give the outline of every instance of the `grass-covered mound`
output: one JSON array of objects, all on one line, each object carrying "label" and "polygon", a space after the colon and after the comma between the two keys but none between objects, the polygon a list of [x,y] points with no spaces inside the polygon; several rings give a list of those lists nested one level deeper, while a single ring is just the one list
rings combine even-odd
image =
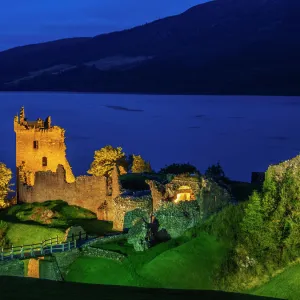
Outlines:
[{"label": "grass-covered mound", "polygon": [[146,264],[145,264],[140,273],[143,277],[151,279],[153,282],[157,282],[157,285],[166,288],[199,289],[213,289],[212,276],[215,268],[219,266],[226,252],[226,248],[212,236],[203,233],[190,241],[170,250],[164,252]]},{"label": "grass-covered mound", "polygon": [[13,206],[8,209],[2,214],[0,214],[0,217],[4,217],[13,221],[32,221],[41,224],[45,224],[54,226],[69,225],[69,221],[72,221],[78,219],[95,219],[96,215],[90,211],[80,207],[76,206],[70,206],[67,202],[60,200],[54,201],[48,201],[40,203],[26,203]]},{"label": "grass-covered mound", "polygon": [[248,292],[254,295],[266,296],[270,296],[278,298],[293,300],[300,299],[300,291],[299,287],[300,277],[300,264],[298,264],[288,268],[280,274],[271,279],[268,283],[265,284]]},{"label": "grass-covered mound", "polygon": [[65,229],[74,225],[79,225],[83,227],[86,232],[93,234],[102,234],[112,229],[112,222],[105,222],[97,220],[96,214],[86,209],[76,206],[69,205],[66,201],[59,200],[47,201],[40,203],[27,203],[16,205],[4,210],[0,214],[0,220],[12,223],[39,225],[49,228],[54,228]]},{"label": "grass-covered mound", "polygon": [[[147,300],[166,300],[170,299],[175,300],[198,299],[203,299],[210,300],[214,299],[235,300],[239,300],[272,299],[257,296],[211,291],[199,291],[177,290],[155,289],[145,289],[130,287],[102,285],[94,285],[78,283],[64,282],[58,282],[54,281],[29,278],[8,277],[0,276],[1,295],[1,299],[12,299],[33,300],[54,300],[95,299],[107,300],[116,299]],[[105,274],[101,274],[101,276],[105,276]]]},{"label": "grass-covered mound", "polygon": [[97,220],[96,216],[93,212],[77,206],[70,206],[65,201],[58,200],[54,201],[48,201],[41,203],[31,203],[15,205],[0,212],[0,246],[17,245],[37,243],[49,238],[58,236],[59,238],[63,238],[68,227],[75,225],[81,226],[84,230],[90,234],[96,234],[100,235],[112,230],[112,223]]},{"label": "grass-covered mound", "polygon": [[[217,241],[214,237],[204,233],[200,233],[198,237],[193,239],[187,236],[183,236],[155,246],[144,252],[135,252],[132,246],[124,241],[114,242],[97,246],[100,248],[124,254],[128,258],[121,263],[103,258],[78,258],[71,266],[66,278],[67,281],[72,281],[88,283],[129,285],[145,287],[168,288],[197,289],[213,289],[212,275],[215,267],[219,266],[227,250],[225,245]],[[98,274],[106,274],[102,277]]]},{"label": "grass-covered mound", "polygon": [[11,222],[7,222],[0,220],[0,246],[5,248],[13,245],[18,246],[35,244],[47,239],[58,236],[59,239],[62,239],[65,234],[64,229],[50,228],[43,226],[30,224],[22,224]]}]

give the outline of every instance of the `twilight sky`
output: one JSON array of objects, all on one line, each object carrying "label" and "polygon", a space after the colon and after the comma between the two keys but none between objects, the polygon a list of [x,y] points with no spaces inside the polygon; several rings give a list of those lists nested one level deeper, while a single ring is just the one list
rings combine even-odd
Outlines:
[{"label": "twilight sky", "polygon": [[53,0],[49,1],[41,0],[2,0],[0,14],[0,51],[17,46],[48,41],[63,38],[85,36],[94,36],[98,34],[125,29],[161,18],[172,15],[178,14],[197,4],[207,2],[207,0]]}]

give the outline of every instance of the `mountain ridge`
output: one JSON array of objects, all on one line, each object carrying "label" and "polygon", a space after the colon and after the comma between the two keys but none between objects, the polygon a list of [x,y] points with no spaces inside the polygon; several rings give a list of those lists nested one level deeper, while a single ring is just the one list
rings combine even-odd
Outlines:
[{"label": "mountain ridge", "polygon": [[[37,45],[24,52],[21,47],[11,52],[15,48],[0,53],[0,90],[54,90],[104,92],[189,93],[262,94],[299,95],[300,62],[297,58],[300,48],[300,43],[296,36],[300,31],[300,4],[293,0],[216,0],[197,5],[180,14],[154,21],[150,23],[115,32],[98,35],[92,38],[65,39]],[[55,74],[45,72],[40,75],[28,78],[30,73],[64,64],[73,66],[73,69],[59,71]],[[19,81],[23,77],[28,79]]]}]

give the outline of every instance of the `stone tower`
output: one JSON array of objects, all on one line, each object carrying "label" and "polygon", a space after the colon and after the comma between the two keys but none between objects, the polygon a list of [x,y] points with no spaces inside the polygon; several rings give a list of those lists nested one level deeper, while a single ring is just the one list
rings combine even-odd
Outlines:
[{"label": "stone tower", "polygon": [[76,181],[66,156],[65,131],[63,128],[56,126],[52,126],[50,117],[46,117],[45,121],[39,118],[35,121],[28,121],[25,117],[24,107],[21,107],[20,114],[14,117],[14,130],[16,134],[16,151],[17,199],[19,200],[18,194],[19,190],[19,185],[25,183],[30,186],[34,186],[35,172],[40,171],[50,171],[55,172],[59,164],[63,165],[66,171],[66,181],[69,183]]}]

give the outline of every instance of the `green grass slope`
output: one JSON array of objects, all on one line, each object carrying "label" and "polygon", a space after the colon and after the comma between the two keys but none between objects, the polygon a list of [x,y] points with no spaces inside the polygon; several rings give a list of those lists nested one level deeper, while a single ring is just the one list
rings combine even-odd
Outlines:
[{"label": "green grass slope", "polygon": [[213,236],[203,233],[200,236],[192,240],[177,247],[162,253],[143,267],[140,273],[144,277],[150,279],[165,288],[203,289],[212,289],[213,287],[212,277],[214,269],[219,266],[226,252],[225,246],[219,242],[217,242]]},{"label": "green grass slope", "polygon": [[[131,245],[119,245],[123,242],[99,245],[100,248],[122,253],[128,257],[123,263],[116,262],[112,260],[101,258],[92,258],[82,257],[73,262],[65,279],[69,281],[89,283],[121,285],[128,285],[144,287],[161,288],[205,289],[213,289],[212,275],[215,268],[219,266],[227,250],[224,244],[216,241],[215,237],[209,235],[205,233],[201,233],[198,237],[189,241],[183,238],[162,243],[144,252],[134,252]],[[105,277],[100,275],[105,273]]]},{"label": "green grass slope", "polygon": [[296,265],[288,268],[280,274],[271,279],[268,283],[264,284],[261,286],[250,291],[249,292],[254,295],[266,296],[284,299],[295,300],[300,299],[300,290],[299,286],[300,282],[300,264]]},{"label": "green grass slope", "polygon": [[29,278],[12,277],[0,276],[1,299],[10,300],[16,299],[29,300],[54,300],[95,299],[107,300],[116,299],[147,300],[166,300],[170,299],[175,300],[198,299],[204,299],[209,300],[214,299],[235,300],[239,299],[241,300],[272,299],[256,296],[212,291],[178,290],[156,289],[148,289],[129,287],[111,286],[87,284],[78,283],[62,282]]},{"label": "green grass slope", "polygon": [[40,203],[26,203],[13,206],[5,210],[0,213],[0,219],[7,221],[14,222],[23,222],[34,223],[44,225],[48,225],[52,227],[67,227],[71,225],[75,222],[82,219],[89,220],[96,219],[96,215],[92,212],[81,207],[68,205],[68,203],[59,199],[54,201],[47,201]]},{"label": "green grass slope", "polygon": [[119,263],[119,262],[103,258],[79,257],[71,266],[67,275],[65,279],[68,281],[85,283],[98,284],[104,284],[128,286],[135,286],[136,283],[133,277],[126,264]]}]

